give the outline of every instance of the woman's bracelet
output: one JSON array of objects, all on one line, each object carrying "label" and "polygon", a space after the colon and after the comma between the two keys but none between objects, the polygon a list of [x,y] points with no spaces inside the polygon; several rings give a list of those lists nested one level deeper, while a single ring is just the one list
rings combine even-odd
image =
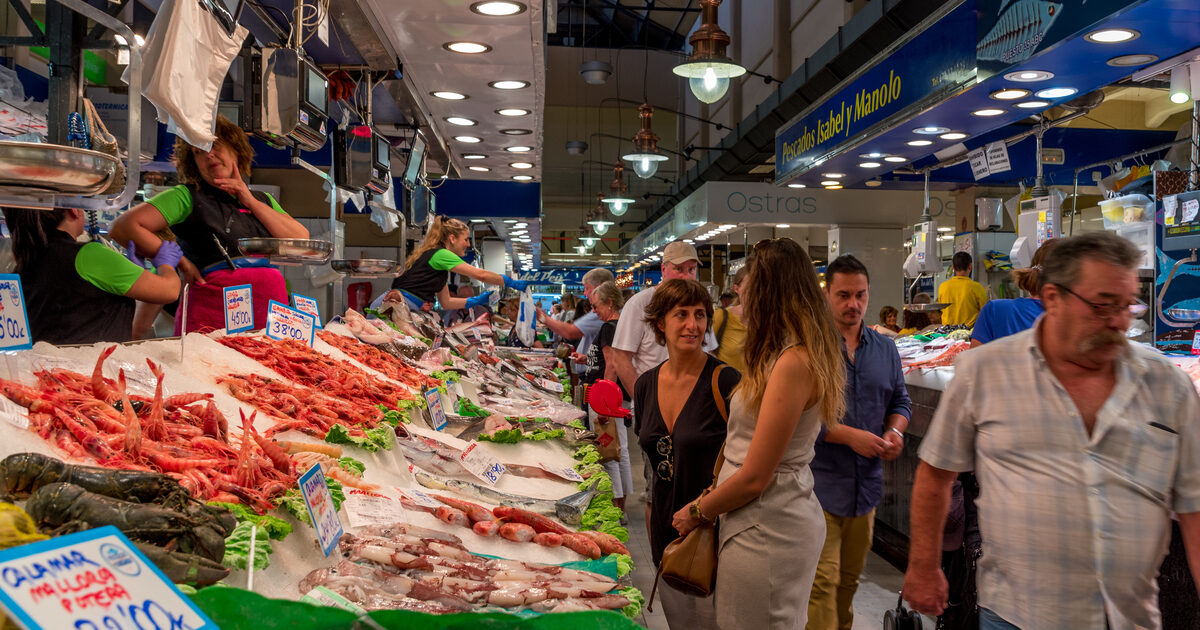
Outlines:
[{"label": "woman's bracelet", "polygon": [[700,506],[700,498],[698,498],[692,502],[690,508],[690,515],[701,523],[706,524],[712,523],[712,520],[706,517],[703,513]]}]

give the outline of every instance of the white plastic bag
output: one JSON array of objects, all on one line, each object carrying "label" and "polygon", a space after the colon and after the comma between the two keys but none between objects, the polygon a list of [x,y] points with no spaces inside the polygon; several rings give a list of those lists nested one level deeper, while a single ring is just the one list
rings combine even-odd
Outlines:
[{"label": "white plastic bag", "polygon": [[527,347],[532,347],[536,339],[536,310],[530,289],[527,289],[521,293],[519,305],[519,311],[517,321],[514,329],[520,341]]},{"label": "white plastic bag", "polygon": [[[158,120],[173,126],[179,136],[196,148],[209,151],[214,141],[217,103],[221,84],[248,33],[246,27],[238,26],[231,37],[213,15],[201,8],[197,0],[164,0],[147,34],[143,54],[144,96],[156,106]],[[128,84],[128,68],[122,78]]]}]

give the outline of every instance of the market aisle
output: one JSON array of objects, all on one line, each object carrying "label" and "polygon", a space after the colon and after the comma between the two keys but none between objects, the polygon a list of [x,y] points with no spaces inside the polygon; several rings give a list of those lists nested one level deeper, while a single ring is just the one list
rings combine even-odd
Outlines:
[{"label": "market aisle", "polygon": [[[869,557],[854,603],[856,612],[853,628],[857,630],[875,630],[880,627],[885,611],[895,606],[897,595],[903,582],[903,574],[874,552]],[[654,570],[640,497],[645,485],[642,476],[642,452],[633,442],[630,451],[635,491],[630,500],[630,506],[639,509],[630,509],[628,529],[630,536],[628,547],[636,564],[632,582],[649,598],[654,579]],[[660,607],[656,606],[653,613],[645,611],[636,621],[650,630],[669,630]],[[926,618],[924,628],[934,628],[933,619]],[[636,439],[631,430],[631,439]]]}]

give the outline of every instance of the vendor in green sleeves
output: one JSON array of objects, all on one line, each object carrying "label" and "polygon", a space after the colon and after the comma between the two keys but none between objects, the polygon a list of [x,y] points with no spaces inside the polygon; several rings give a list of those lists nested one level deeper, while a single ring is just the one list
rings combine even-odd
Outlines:
[{"label": "vendor in green sleeves", "polygon": [[21,278],[32,341],[59,344],[90,344],[100,342],[123,342],[132,340],[135,301],[162,304],[176,301],[182,284],[175,270],[182,254],[179,246],[170,242],[164,243],[152,260],[156,272],[147,271],[135,255],[130,259],[98,242],[80,243],[75,240],[83,233],[86,219],[82,211],[75,209],[36,210],[5,208],[3,212],[11,237],[16,269]]},{"label": "vendor in green sleeves", "polygon": [[[224,327],[223,288],[243,284],[253,285],[254,319],[256,328],[265,327],[269,300],[289,303],[287,289],[282,274],[264,261],[240,258],[239,239],[258,237],[308,239],[308,230],[285,212],[271,196],[265,193],[250,191],[243,177],[250,174],[253,151],[244,132],[226,118],[218,116],[215,129],[216,139],[208,152],[193,147],[181,139],[176,140],[174,158],[181,185],[165,191],[118,217],[111,228],[111,236],[120,243],[134,242],[139,253],[151,255],[164,243],[154,232],[169,226],[176,236],[184,255],[180,270],[190,288],[186,318],[187,330],[182,330],[183,310],[176,314],[176,332],[206,332]],[[230,267],[222,248],[233,258],[234,268]]]},{"label": "vendor in green sleeves", "polygon": [[393,290],[376,300],[375,308],[384,301],[396,301],[402,296],[411,308],[428,310],[436,299],[441,308],[447,311],[487,304],[491,291],[469,298],[452,297],[448,287],[450,273],[459,274],[484,283],[522,291],[528,286],[525,282],[479,268],[465,262],[462,258],[470,247],[470,231],[466,224],[456,219],[438,216],[426,234],[421,245],[410,254],[406,261],[406,271],[392,282]]}]

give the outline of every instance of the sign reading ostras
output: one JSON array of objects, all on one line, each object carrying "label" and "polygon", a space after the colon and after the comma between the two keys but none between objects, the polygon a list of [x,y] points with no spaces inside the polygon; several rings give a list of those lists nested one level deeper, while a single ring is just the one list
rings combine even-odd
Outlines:
[{"label": "sign reading ostras", "polygon": [[872,114],[900,100],[902,84],[901,77],[891,69],[885,82],[871,90],[864,88],[854,95],[854,101],[852,105],[846,99],[831,105],[827,112],[817,121],[815,130],[804,126],[802,135],[793,142],[783,144],[784,160],[789,161],[797,158],[802,154],[812,150],[839,136],[846,138],[850,136],[851,123],[857,123],[864,120]]}]

